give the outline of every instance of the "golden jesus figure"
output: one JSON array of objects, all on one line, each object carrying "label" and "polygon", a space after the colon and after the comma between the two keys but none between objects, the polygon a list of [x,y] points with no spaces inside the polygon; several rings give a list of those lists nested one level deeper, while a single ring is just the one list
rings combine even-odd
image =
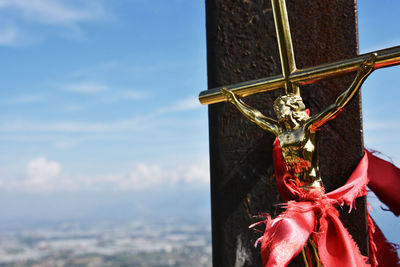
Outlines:
[{"label": "golden jesus figure", "polygon": [[322,183],[319,170],[318,156],[317,131],[344,108],[356,94],[367,77],[373,70],[376,54],[371,54],[360,66],[354,80],[347,90],[346,90],[334,101],[336,102],[314,116],[309,116],[305,110],[305,106],[300,96],[292,94],[283,95],[277,98],[274,102],[273,108],[277,116],[277,120],[265,116],[259,111],[247,105],[232,92],[224,88],[221,91],[228,101],[235,105],[238,110],[247,118],[262,128],[274,134],[279,140],[282,150],[282,154],[289,171],[297,177],[302,188],[306,189],[316,187],[322,187]]}]

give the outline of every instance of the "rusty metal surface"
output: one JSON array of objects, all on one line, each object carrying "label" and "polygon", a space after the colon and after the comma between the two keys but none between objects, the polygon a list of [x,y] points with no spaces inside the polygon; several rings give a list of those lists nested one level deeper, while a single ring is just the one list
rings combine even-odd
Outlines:
[{"label": "rusty metal surface", "polygon": [[[229,102],[209,105],[210,152],[213,248],[213,266],[262,266],[258,249],[253,248],[253,243],[261,234],[249,230],[247,226],[258,220],[252,217],[260,212],[268,212],[275,217],[281,210],[274,205],[281,202],[277,193],[273,173],[272,150],[273,136],[249,122]],[[207,34],[208,87],[212,88],[224,85],[280,74],[281,70],[270,1],[266,0],[206,0]],[[303,68],[354,57],[358,52],[355,10],[355,2],[351,0],[319,1],[301,1],[289,0],[287,4],[297,67]],[[360,159],[363,151],[361,124],[360,98],[358,96],[344,112],[322,130],[320,136],[320,165],[323,180],[328,190],[342,186]],[[333,103],[337,96],[350,85],[353,75],[319,82],[313,85],[301,86],[301,92],[306,104],[314,113]],[[367,253],[365,206],[365,200],[361,199],[357,203],[357,210],[349,214],[342,212],[343,221],[360,247],[363,254]],[[246,103],[273,117],[272,102],[283,90],[247,97]],[[294,261],[290,266],[301,266],[301,261]]]}]

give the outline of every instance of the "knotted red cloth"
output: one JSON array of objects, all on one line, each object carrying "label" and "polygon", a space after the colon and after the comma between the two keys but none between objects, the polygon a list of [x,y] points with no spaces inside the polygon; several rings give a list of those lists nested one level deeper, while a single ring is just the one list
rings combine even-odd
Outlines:
[{"label": "knotted red cloth", "polygon": [[[323,188],[318,188],[307,190],[300,187],[297,178],[291,174],[284,161],[278,139],[274,143],[273,151],[276,181],[279,193],[285,202],[286,210],[275,219],[271,219],[268,214],[265,221],[266,227],[264,235],[256,241],[261,243],[261,254],[264,266],[286,266],[295,257],[299,254],[309,238],[313,240],[317,247],[321,263],[326,267],[335,266],[347,267],[370,266],[367,262],[368,258],[361,254],[358,247],[340,220],[336,205],[349,205],[351,211],[355,198],[367,195],[366,187],[369,182],[370,187],[384,203],[388,205],[395,214],[399,214],[400,208],[400,170],[392,164],[378,158],[367,151],[345,185],[329,193],[325,193]],[[378,257],[388,257],[381,254],[379,249],[382,245],[376,245],[373,240],[375,234],[381,233],[379,229],[375,230],[373,220],[368,216],[369,226],[371,266],[400,266],[395,249],[391,254],[393,260],[386,263]],[[379,237],[378,241],[383,244],[391,244]],[[319,218],[319,229],[316,233],[317,218]]]}]

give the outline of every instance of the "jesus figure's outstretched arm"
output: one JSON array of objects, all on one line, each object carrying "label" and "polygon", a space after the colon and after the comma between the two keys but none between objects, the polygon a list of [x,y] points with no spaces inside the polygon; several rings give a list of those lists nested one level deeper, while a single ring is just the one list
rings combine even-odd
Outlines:
[{"label": "jesus figure's outstretched arm", "polygon": [[373,70],[376,57],[376,53],[370,55],[367,59],[363,61],[358,70],[356,77],[348,89],[341,94],[336,100],[334,104],[331,105],[327,108],[309,119],[306,123],[306,128],[311,126],[314,130],[318,129],[340,112],[353,98],[358,91],[365,80]]},{"label": "jesus figure's outstretched arm", "polygon": [[277,121],[271,118],[269,118],[265,116],[259,111],[249,106],[239,99],[237,97],[234,93],[222,87],[221,92],[227,99],[230,102],[247,118],[259,126],[263,129],[268,131],[272,133],[276,136],[279,134],[279,126]]}]

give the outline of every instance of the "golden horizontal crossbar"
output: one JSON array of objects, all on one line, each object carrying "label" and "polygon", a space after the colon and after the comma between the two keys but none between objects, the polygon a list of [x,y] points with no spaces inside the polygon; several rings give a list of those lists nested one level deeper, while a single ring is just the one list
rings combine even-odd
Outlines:
[{"label": "golden horizontal crossbar", "polygon": [[[376,69],[398,65],[400,64],[400,46],[396,46],[391,48],[375,51],[360,55],[351,59],[325,64],[309,68],[296,70],[290,74],[289,78],[292,83],[298,85],[310,84],[322,79],[338,76],[357,71],[360,64],[372,53],[376,53],[377,55],[374,67]],[[199,96],[200,103],[204,105],[217,103],[225,101],[225,97],[220,92],[221,88],[226,88],[232,91],[238,96],[243,97],[258,93],[276,90],[285,87],[285,78],[281,75],[280,75],[270,77],[219,87],[208,90],[202,91]]]}]

